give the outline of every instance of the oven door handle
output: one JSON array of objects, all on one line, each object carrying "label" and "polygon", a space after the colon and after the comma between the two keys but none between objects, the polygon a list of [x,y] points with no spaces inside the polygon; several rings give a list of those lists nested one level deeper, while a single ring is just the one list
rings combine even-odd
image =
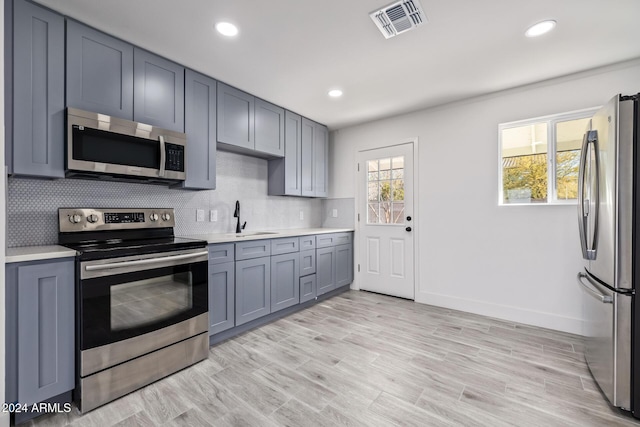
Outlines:
[{"label": "oven door handle", "polygon": [[163,177],[165,176],[166,154],[166,150],[165,139],[163,135],[161,135],[157,138],[159,139],[160,151],[160,162],[158,175],[159,177]]},{"label": "oven door handle", "polygon": [[126,261],[96,265],[89,265],[85,266],[85,271],[95,271],[118,268],[131,267],[129,266],[146,265],[181,260],[199,257],[206,255],[208,255],[208,251],[202,251],[200,252],[154,258]]}]

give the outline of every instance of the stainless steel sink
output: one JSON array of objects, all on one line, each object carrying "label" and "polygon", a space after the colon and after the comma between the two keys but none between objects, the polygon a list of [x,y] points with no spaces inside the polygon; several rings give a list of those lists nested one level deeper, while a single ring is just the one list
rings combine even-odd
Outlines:
[{"label": "stainless steel sink", "polygon": [[248,233],[240,233],[242,234],[230,233],[226,236],[240,238],[256,236],[269,235],[275,235],[279,233],[275,232],[250,232]]}]

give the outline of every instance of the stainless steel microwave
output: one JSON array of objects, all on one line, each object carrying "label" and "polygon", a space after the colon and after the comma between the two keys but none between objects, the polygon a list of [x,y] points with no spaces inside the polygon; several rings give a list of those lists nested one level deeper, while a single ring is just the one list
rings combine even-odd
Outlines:
[{"label": "stainless steel microwave", "polygon": [[87,177],[112,177],[116,179],[139,180],[154,182],[179,182],[186,180],[186,166],[185,162],[186,134],[98,113],[89,112],[69,107],[67,113],[66,176]]}]

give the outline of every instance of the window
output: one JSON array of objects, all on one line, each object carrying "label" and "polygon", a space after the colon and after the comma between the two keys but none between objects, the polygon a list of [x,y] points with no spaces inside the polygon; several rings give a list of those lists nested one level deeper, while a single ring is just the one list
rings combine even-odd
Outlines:
[{"label": "window", "polygon": [[500,150],[500,192],[499,204],[539,204],[570,203],[577,201],[578,176],[579,162],[583,136],[590,125],[590,119],[597,109],[596,108],[574,112],[502,124],[499,125]]},{"label": "window", "polygon": [[368,198],[367,224],[404,224],[404,155],[399,157],[385,158],[366,161]]}]

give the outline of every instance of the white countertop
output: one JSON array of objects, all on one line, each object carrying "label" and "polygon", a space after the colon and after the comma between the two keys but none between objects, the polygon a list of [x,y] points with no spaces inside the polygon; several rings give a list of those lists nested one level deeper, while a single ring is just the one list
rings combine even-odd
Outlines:
[{"label": "white countertop", "polygon": [[246,241],[250,240],[273,239],[288,237],[345,232],[352,232],[355,230],[348,228],[302,228],[300,229],[288,229],[276,230],[254,231],[246,231],[237,236],[235,233],[215,233],[207,234],[187,235],[179,236],[182,237],[202,240],[206,240],[209,244],[218,243],[225,243]]},{"label": "white countertop", "polygon": [[7,248],[6,250],[5,263],[10,263],[30,261],[52,259],[58,258],[75,257],[76,255],[76,251],[59,245],[48,245],[46,246],[34,246]]}]

